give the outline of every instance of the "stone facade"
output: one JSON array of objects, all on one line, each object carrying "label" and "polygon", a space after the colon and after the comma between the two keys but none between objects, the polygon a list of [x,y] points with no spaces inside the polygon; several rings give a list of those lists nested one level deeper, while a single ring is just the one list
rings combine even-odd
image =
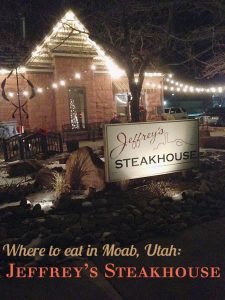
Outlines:
[{"label": "stone facade", "polygon": [[[36,93],[36,95],[32,100],[28,100],[28,106],[27,104],[29,117],[28,119],[29,121],[29,130],[33,131],[32,130],[41,128],[52,131],[56,131],[56,116],[55,95],[53,89],[49,88],[42,93]],[[36,87],[48,86],[50,87],[53,81],[52,73],[27,73],[27,77],[32,83]]]},{"label": "stone facade", "polygon": [[[31,81],[35,88],[39,87],[43,88],[43,93],[36,92],[36,96],[29,101],[29,96],[21,95],[21,103],[28,102],[23,108],[28,112],[29,118],[22,112],[23,124],[27,130],[33,130],[41,128],[51,131],[61,131],[63,125],[71,123],[70,115],[69,92],[70,88],[83,88],[85,96],[86,119],[84,123],[88,124],[109,122],[116,110],[116,103],[114,94],[120,92],[114,86],[113,81],[109,73],[105,72],[95,72],[91,67],[94,59],[90,58],[66,57],[56,56],[53,59],[53,71],[38,72],[33,70],[26,73],[25,77]],[[142,102],[146,112],[145,120],[152,120],[156,113],[156,108],[162,105],[162,97],[163,99],[162,89],[146,89],[147,83],[150,83],[145,79]],[[15,109],[12,103],[6,102],[1,96],[0,105],[0,121],[8,121],[13,120],[12,114]],[[7,94],[10,91],[14,93],[14,97],[8,99],[17,105],[16,91],[16,78],[13,74],[7,81],[5,89]],[[19,80],[20,92],[29,91],[29,88],[25,80],[20,76]],[[162,84],[162,78],[151,78],[151,83],[154,83],[155,85]],[[55,89],[51,87],[54,82],[58,82],[58,87]],[[14,114],[19,124],[19,114],[18,111]],[[80,79],[76,79],[74,75],[77,71],[80,75]],[[65,86],[60,86],[60,80],[65,80]],[[5,76],[1,75],[0,78],[1,82],[4,80]]]},{"label": "stone facade", "polygon": [[[76,87],[83,88],[85,92],[86,108],[86,124],[98,122],[100,123],[109,122],[115,110],[115,102],[113,94],[112,81],[111,76],[106,73],[95,73],[91,68],[92,62],[92,58],[81,58],[59,57],[54,57],[54,72],[26,72],[25,77],[31,81],[35,88],[44,87],[43,93],[37,93],[33,99],[29,100],[28,97],[22,96],[22,103],[27,97],[27,103],[25,108],[29,116],[28,120],[22,112],[23,124],[27,130],[32,130],[41,128],[53,131],[61,131],[64,124],[70,124],[69,99],[69,89]],[[7,121],[12,120],[12,114],[15,108],[12,104],[6,101],[1,96],[0,105],[0,121]],[[7,82],[6,93],[13,92],[14,96],[12,101],[17,105],[16,90],[16,77],[12,76]],[[52,88],[52,84],[61,80],[66,80],[66,86],[58,86],[57,90]],[[21,91],[29,90],[25,81],[20,79],[19,83]],[[81,75],[80,79],[75,79],[74,75],[77,71]],[[14,115],[19,124],[19,115],[18,112]],[[2,82],[6,76],[0,75],[0,81]]]},{"label": "stone facade", "polygon": [[[13,74],[9,79],[6,80],[5,91],[9,91],[14,94],[12,98],[11,96],[7,94],[9,101],[4,100],[1,94],[0,99],[0,122],[5,121],[12,121],[16,119],[19,123],[19,112],[13,104],[17,105],[17,100],[16,95],[17,91],[16,84],[16,78]],[[26,82],[21,78],[23,77],[19,77],[19,85],[21,90],[25,89],[26,87]],[[25,114],[23,112],[22,115],[22,121],[25,126],[28,127],[29,122]],[[0,75],[0,84],[4,80],[7,75]],[[21,97],[21,104],[23,105],[26,101],[25,97]],[[27,111],[27,105],[24,106],[25,111]],[[13,118],[13,114],[15,115],[15,119]]]},{"label": "stone facade", "polygon": [[[152,88],[144,91],[143,98],[144,98],[143,105],[145,107],[146,113],[146,121],[148,121],[156,119],[158,114],[160,113],[160,109],[162,109],[163,105],[163,92],[162,88],[160,89],[154,88],[156,89]],[[156,86],[161,85],[159,86],[163,86],[163,83],[162,78],[155,78],[151,80],[151,83],[155,85]]]}]

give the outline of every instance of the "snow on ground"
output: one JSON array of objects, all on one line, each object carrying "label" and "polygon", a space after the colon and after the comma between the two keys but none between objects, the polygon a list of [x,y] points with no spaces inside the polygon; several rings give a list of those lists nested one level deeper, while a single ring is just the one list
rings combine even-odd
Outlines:
[{"label": "snow on ground", "polygon": [[26,175],[28,176],[22,176],[10,178],[6,170],[6,165],[4,161],[4,163],[0,162],[0,188],[11,185],[14,186],[22,185],[26,185],[29,183],[30,183],[34,182],[31,177],[32,176]]},{"label": "snow on ground", "polygon": [[55,200],[54,192],[50,191],[46,191],[44,192],[39,192],[31,194],[27,197],[27,200],[31,202],[33,206],[36,204],[40,204],[43,211],[47,211],[51,209],[53,205],[53,201]]}]

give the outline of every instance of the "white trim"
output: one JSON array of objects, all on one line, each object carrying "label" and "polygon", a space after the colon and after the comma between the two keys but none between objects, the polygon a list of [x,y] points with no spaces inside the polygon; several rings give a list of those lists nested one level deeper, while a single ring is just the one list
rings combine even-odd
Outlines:
[{"label": "white trim", "polygon": [[95,69],[94,74],[102,74],[100,73],[105,74],[110,74],[108,70],[103,71],[105,70],[96,70]]},{"label": "white trim", "polygon": [[36,68],[32,69],[34,68],[26,68],[26,73],[40,72],[41,73],[53,73],[54,69],[47,69],[39,68],[41,69]]},{"label": "white trim", "polygon": [[66,57],[64,56],[69,57],[83,57],[92,58],[97,54],[88,54],[72,53],[68,53],[56,52],[52,52],[52,55],[53,57],[56,56]]}]

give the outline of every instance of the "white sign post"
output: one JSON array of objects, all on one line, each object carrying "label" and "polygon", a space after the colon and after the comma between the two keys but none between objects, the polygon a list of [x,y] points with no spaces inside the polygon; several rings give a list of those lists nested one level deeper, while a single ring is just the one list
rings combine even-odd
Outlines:
[{"label": "white sign post", "polygon": [[104,130],[105,167],[106,181],[111,182],[144,177],[157,175],[176,172],[192,168],[198,166],[199,140],[198,120],[180,120],[178,121],[167,121],[121,124],[111,124],[105,125]]}]

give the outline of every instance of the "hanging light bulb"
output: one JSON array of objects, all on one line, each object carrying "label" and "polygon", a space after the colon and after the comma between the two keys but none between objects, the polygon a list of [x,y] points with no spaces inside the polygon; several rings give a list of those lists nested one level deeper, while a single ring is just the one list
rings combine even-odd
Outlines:
[{"label": "hanging light bulb", "polygon": [[23,91],[23,95],[26,96],[28,96],[29,92],[28,94],[28,91]]},{"label": "hanging light bulb", "polygon": [[65,86],[65,80],[60,80],[60,84],[61,86]]},{"label": "hanging light bulb", "polygon": [[14,95],[14,93],[13,92],[9,92],[8,95],[8,96],[12,98]]},{"label": "hanging light bulb", "polygon": [[52,86],[52,88],[57,89],[58,87],[57,83],[53,83]]},{"label": "hanging light bulb", "polygon": [[73,12],[72,11],[68,11],[65,16],[66,19],[69,20],[74,20],[75,16]]},{"label": "hanging light bulb", "polygon": [[81,78],[81,74],[79,73],[75,73],[75,79],[80,79]]},{"label": "hanging light bulb", "polygon": [[43,92],[43,88],[37,88],[37,91],[38,93],[42,93]]}]

